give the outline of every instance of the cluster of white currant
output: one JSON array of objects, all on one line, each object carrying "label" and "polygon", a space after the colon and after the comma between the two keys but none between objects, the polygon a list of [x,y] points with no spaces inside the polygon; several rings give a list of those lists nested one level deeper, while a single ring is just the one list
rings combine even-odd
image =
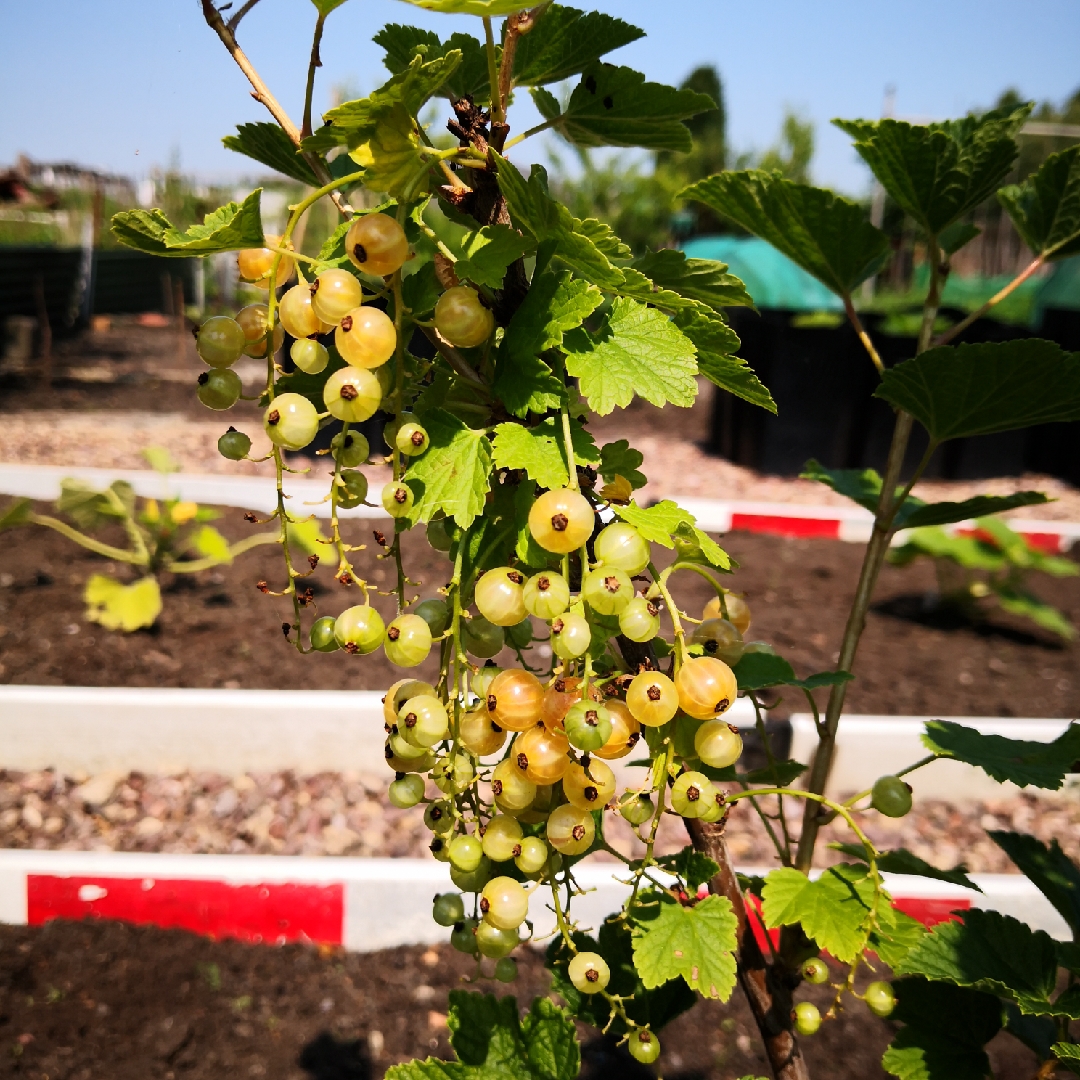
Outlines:
[{"label": "cluster of white currant", "polygon": [[[319,337],[332,334],[335,348],[347,366],[328,375],[323,388],[324,414],[302,393],[278,393],[264,410],[263,425],[269,439],[284,450],[298,451],[309,445],[327,417],[358,424],[374,416],[391,390],[390,361],[398,347],[398,328],[384,310],[370,304],[357,277],[346,269],[332,268],[321,272],[309,283],[303,279],[282,294],[271,331],[269,304],[255,303],[242,308],[235,317],[213,316],[198,327],[196,349],[208,367],[198,378],[198,399],[214,410],[229,410],[241,396],[242,382],[232,367],[241,356],[264,358],[280,349],[286,331],[295,339],[289,355],[297,368],[312,375],[325,371],[330,353]],[[399,222],[383,213],[372,213],[356,218],[346,234],[345,247],[350,262],[367,274],[382,278],[396,273],[410,257],[409,243]],[[494,318],[473,289],[457,285],[441,294],[435,310],[435,326],[450,344],[469,348],[486,340],[494,329]],[[279,260],[274,280],[283,285],[299,274],[295,259],[279,247],[282,238],[268,235],[266,248],[240,250],[237,262],[242,280],[267,289],[275,260]],[[339,505],[349,508],[365,501],[367,481],[355,467],[368,459],[370,449],[363,436],[355,432],[338,439],[332,449],[343,470],[339,479]],[[423,453],[430,443],[422,425],[405,418],[390,431],[392,445],[409,458]],[[393,484],[383,489],[383,505],[393,517],[404,517],[412,508],[413,496],[406,484]],[[248,436],[231,428],[218,442],[223,456],[238,461],[247,456],[252,445]]]},{"label": "cluster of white currant", "polygon": [[[685,817],[717,822],[727,810],[724,795],[703,770],[731,766],[743,752],[740,734],[723,718],[739,691],[731,668],[748,647],[749,608],[733,593],[708,604],[671,677],[657,670],[594,675],[590,652],[594,626],[601,621],[635,643],[659,638],[661,592],[651,565],[649,544],[632,525],[618,521],[596,531],[596,508],[578,488],[566,487],[543,492],[532,505],[527,523],[533,540],[562,570],[523,571],[508,565],[483,572],[471,590],[475,612],[434,597],[410,606],[389,623],[367,602],[315,620],[309,634],[313,649],[368,654],[381,647],[392,664],[417,667],[456,626],[460,635],[439,688],[412,678],[396,682],[384,700],[387,763],[396,773],[388,797],[400,809],[424,803],[435,857],[448,862],[457,892],[435,897],[434,918],[452,929],[451,943],[471,955],[494,959],[497,979],[514,979],[517,967],[509,954],[522,941],[532,888],[556,880],[567,860],[591,850],[601,811],[617,811],[638,831],[657,816],[654,783],[669,786],[665,806]],[[365,299],[359,279],[347,270],[331,268],[284,291],[271,328],[269,304],[252,304],[231,317],[211,317],[197,332],[198,351],[210,369],[200,377],[199,398],[211,408],[229,409],[240,396],[240,381],[231,366],[242,356],[272,357],[288,331],[296,368],[317,376],[330,362],[321,337],[331,334],[345,366],[326,377],[321,414],[305,395],[280,392],[265,406],[264,431],[279,449],[302,450],[329,417],[352,424],[369,419],[392,392],[388,372],[403,328]],[[374,212],[352,222],[345,240],[347,256],[361,270],[378,276],[396,275],[410,255],[405,233],[393,218]],[[493,315],[472,288],[456,285],[443,292],[435,307],[435,328],[452,346],[480,346],[494,331]],[[619,795],[609,761],[627,756],[642,737],[667,725],[680,730],[673,769]],[[368,483],[357,467],[370,456],[366,438],[346,427],[333,440],[338,506],[351,507],[365,500]],[[517,645],[533,637],[533,619],[546,624],[554,660],[546,681],[527,669],[484,666],[509,640]],[[240,252],[239,270],[245,280],[266,286],[276,261],[275,280],[288,283],[297,272],[294,261],[273,236],[265,249]],[[605,993],[611,973],[600,954],[575,951],[568,976],[582,993]],[[406,460],[426,452],[430,442],[424,427],[405,414],[390,424],[387,439]],[[384,488],[383,505],[397,519],[411,511],[413,493],[398,480]],[[459,536],[453,523],[439,517],[427,525],[427,539],[434,549],[448,553]],[[643,1062],[656,1059],[660,1044],[647,1028],[632,1028],[630,1051]],[[249,437],[231,429],[218,442],[223,455],[239,461],[251,450]],[[566,556],[580,552],[581,586],[573,593]],[[472,679],[457,680],[458,646],[471,657]],[[441,795],[428,798],[428,777]]]}]

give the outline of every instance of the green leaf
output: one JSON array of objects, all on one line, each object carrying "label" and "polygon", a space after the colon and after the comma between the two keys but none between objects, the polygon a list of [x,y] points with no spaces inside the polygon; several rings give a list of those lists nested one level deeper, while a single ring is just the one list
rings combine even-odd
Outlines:
[{"label": "green leaf", "polygon": [[554,4],[546,9],[531,32],[519,38],[515,52],[513,78],[515,85],[538,86],[563,80],[581,72],[591,63],[607,53],[644,36],[643,31],[619,19],[597,12],[585,13],[573,8]]},{"label": "green leaf", "polygon": [[897,974],[920,975],[932,980],[970,987],[1009,998],[1026,1014],[1055,1015],[1051,997],[1055,988],[1058,968],[1055,942],[1046,932],[1033,930],[1018,920],[994,911],[972,909],[964,912],[964,922],[940,922],[905,958],[898,967]]},{"label": "green leaf", "polygon": [[[550,417],[533,427],[515,423],[504,423],[496,426],[492,446],[494,462],[497,468],[521,469],[542,488],[564,487],[570,481],[561,424],[558,417]],[[592,437],[577,421],[571,420],[571,435],[576,462],[595,464],[601,460]]]},{"label": "green leaf", "polygon": [[1060,1061],[1075,1075],[1080,1075],[1080,1045],[1066,1042],[1057,1042],[1052,1045],[1052,1051],[1055,1057]]},{"label": "green leaf", "polygon": [[[962,502],[946,502],[929,504],[909,495],[894,519],[894,528],[920,528],[964,521],[1025,506],[1040,505],[1051,501],[1045,494],[1027,491],[1004,496],[976,496]],[[877,511],[882,483],[880,475],[874,469],[827,469],[814,459],[809,459],[800,477],[818,481],[873,513]]]},{"label": "green leaf", "polygon": [[[90,531],[124,516],[123,509],[109,493],[97,491],[84,481],[66,477],[61,482],[61,495],[54,504],[56,511],[67,516],[82,530]],[[123,485],[126,489],[121,498],[121,503],[125,503],[130,493],[130,485]],[[121,495],[121,489],[116,486],[124,482],[117,482],[111,489],[115,495]]]},{"label": "green leaf", "polygon": [[877,510],[882,484],[882,477],[873,469],[827,469],[815,459],[809,459],[803,469],[800,478],[818,481],[873,513]]},{"label": "green leaf", "polygon": [[215,560],[218,564],[231,564],[233,560],[229,543],[221,533],[211,526],[205,525],[190,538],[191,548],[203,558]]},{"label": "green leaf", "polygon": [[939,236],[939,246],[944,253],[950,255],[959,250],[976,237],[980,235],[982,230],[973,224],[962,222],[956,222],[945,228]]},{"label": "green leaf", "polygon": [[662,288],[670,290],[686,298],[696,300],[719,312],[725,307],[738,306],[754,307],[753,302],[741,280],[729,272],[726,264],[713,260],[688,258],[681,252],[674,249],[665,249],[655,252],[649,252],[633,261],[630,265]]},{"label": "green leaf", "polygon": [[1047,898],[1076,934],[1080,934],[1080,870],[1062,850],[1056,838],[1052,839],[1050,848],[1032,835],[1002,831],[989,831],[988,835],[1009,857],[1020,870]]},{"label": "green leaf", "polygon": [[907,953],[919,943],[928,931],[922,923],[892,907],[888,912],[881,912],[879,918],[879,927],[870,935],[869,948],[878,955],[883,963],[894,969]]},{"label": "green leaf", "polygon": [[261,247],[265,244],[260,213],[261,188],[255,190],[240,204],[231,202],[207,215],[202,225],[194,225],[182,233],[176,230],[160,210],[136,210],[123,212],[113,215],[111,229],[116,239],[127,246],[159,256],[179,257],[203,256],[222,252]]},{"label": "green leaf", "polygon": [[497,17],[513,14],[523,9],[520,0],[406,0],[406,2],[429,11],[453,14],[464,14],[487,17]]},{"label": "green leaf", "polygon": [[607,257],[613,259],[629,259],[632,253],[630,248],[619,238],[610,225],[595,218],[579,219],[573,217],[573,231],[586,237]]},{"label": "green leaf", "polygon": [[568,373],[578,378],[581,392],[592,410],[606,416],[616,407],[626,407],[636,394],[658,406],[670,403],[681,406],[691,406],[696,396],[696,353],[693,343],[659,311],[627,298],[619,297],[614,301],[607,324],[595,335],[582,330],[566,337],[563,344]]},{"label": "green leaf", "polygon": [[990,1062],[983,1048],[1002,1027],[1001,1003],[991,995],[945,983],[930,982],[920,979],[903,979],[893,983],[898,1005],[890,1019],[905,1024],[883,1056],[884,1071],[902,1080],[983,1080],[990,1075]]},{"label": "green leaf", "polygon": [[703,313],[699,310],[678,312],[673,322],[697,347],[699,373],[721,388],[751,403],[776,414],[777,407],[768,390],[761,382],[745,360],[730,354],[741,345],[733,330],[718,318]]},{"label": "green leaf", "polygon": [[274,170],[314,188],[322,186],[309,165],[300,155],[297,147],[277,123],[259,123],[238,124],[238,135],[230,135],[223,138],[222,143],[228,149],[245,155]]},{"label": "green leaf", "polygon": [[700,885],[708,883],[719,871],[719,866],[715,861],[687,846],[677,853],[662,856],[657,859],[657,864],[665,870],[677,876],[692,890],[696,890]]},{"label": "green leaf", "polygon": [[913,414],[930,434],[935,442],[1056,422],[1080,420],[1080,354],[1064,352],[1056,343],[1037,339],[1020,339],[1006,342],[937,347],[885,371],[875,396]]},{"label": "green leaf", "polygon": [[[967,875],[967,866],[962,864],[950,870],[940,870],[906,849],[901,848],[889,851],[881,852],[876,861],[879,871],[886,873],[904,874],[925,877],[946,882],[977,891],[983,891]],[[848,856],[864,862],[867,860],[865,848],[860,844],[834,844],[830,846]]]},{"label": "green leaf", "polygon": [[748,784],[752,784],[786,787],[806,771],[807,766],[794,760],[777,761],[774,765],[750,771],[739,778]]},{"label": "green leaf", "polygon": [[411,518],[415,522],[427,522],[441,510],[465,530],[483,511],[486,494],[489,488],[492,459],[490,443],[483,432],[469,428],[462,421],[445,410],[436,408],[424,411],[421,417],[431,440],[428,450],[411,463],[404,477],[416,496]]},{"label": "green leaf", "polygon": [[731,559],[721,547],[704,531],[689,523],[681,522],[677,527],[673,535],[680,561],[702,563],[729,572],[732,568]]},{"label": "green leaf", "polygon": [[734,988],[736,972],[737,920],[728,898],[719,896],[710,896],[686,908],[669,894],[653,891],[646,895],[656,906],[636,907],[633,947],[635,965],[646,988],[654,988],[681,976],[688,986],[709,998],[726,1001]]},{"label": "green leaf", "polygon": [[396,198],[413,197],[426,190],[425,177],[418,181],[416,176],[423,171],[424,160],[416,127],[406,107],[399,104],[381,115],[373,128],[366,132],[367,138],[349,152],[354,160],[365,169],[363,184],[373,191],[384,192]]},{"label": "green leaf", "polygon": [[512,318],[499,348],[493,389],[513,415],[523,416],[529,411],[540,413],[559,406],[566,396],[564,384],[538,354],[561,347],[564,333],[577,328],[602,302],[602,293],[587,282],[575,279],[568,271],[547,271],[535,277],[525,299]]},{"label": "green leaf", "polygon": [[976,496],[961,502],[946,502],[922,505],[919,500],[910,500],[905,504],[897,518],[898,527],[915,528],[933,525],[940,525],[975,519],[1021,507],[1044,504],[1053,501],[1041,492],[1023,491],[1004,496]]},{"label": "green leaf", "polygon": [[637,489],[645,486],[647,482],[645,475],[638,471],[643,462],[643,455],[638,451],[630,447],[626,439],[606,444],[601,448],[601,455],[598,471],[603,479],[612,483],[617,475],[623,476],[630,484],[632,489]]},{"label": "green leaf", "polygon": [[854,677],[848,672],[827,672],[814,674],[805,679],[797,679],[790,663],[774,653],[756,652],[746,652],[733,669],[741,692],[782,685],[788,685],[811,689],[849,681]]},{"label": "green leaf", "polygon": [[471,35],[459,32],[453,34],[444,43],[435,32],[398,24],[387,24],[374,36],[373,41],[385,49],[384,64],[392,74],[397,74],[409,67],[415,56],[419,55],[428,63],[456,49],[463,55],[460,64],[440,86],[438,92],[452,101],[468,94],[478,104],[486,104],[491,97],[485,49],[483,43]]},{"label": "green leaf", "polygon": [[1073,640],[1077,635],[1076,629],[1066,616],[1057,609],[1041,600],[1033,594],[1024,589],[993,582],[990,586],[1000,606],[1009,613],[1032,620],[1039,626],[1058,635],[1066,640]]},{"label": "green leaf", "polygon": [[0,532],[26,524],[30,521],[32,514],[32,505],[31,500],[23,498],[12,501],[0,515]]},{"label": "green leaf", "polygon": [[575,220],[567,209],[547,194],[544,170],[535,166],[527,181],[510,162],[492,151],[497,164],[499,185],[514,223],[531,233],[538,242],[551,241],[555,244],[555,256],[588,281],[604,289],[618,290],[624,282],[623,274],[584,232],[575,230]]},{"label": "green leaf", "polygon": [[892,254],[888,236],[867,221],[863,207],[832,192],[782,179],[779,175],[757,170],[725,173],[703,180],[683,191],[681,197],[699,200],[768,242],[839,295],[847,297],[856,286],[879,271]]},{"label": "green leaf", "polygon": [[1027,785],[1052,790],[1060,789],[1066,773],[1072,771],[1073,763],[1080,759],[1080,724],[1070,724],[1066,731],[1050,744],[983,734],[974,729],[951,721],[928,721],[922,741],[931,752],[956,759],[981,768],[997,782],[1009,781],[1022,787]]},{"label": "green leaf", "polygon": [[506,225],[489,225],[466,235],[459,248],[461,256],[453,268],[459,279],[466,280],[495,289],[501,288],[508,267],[517,260],[536,249],[533,241]]},{"label": "green leaf", "polygon": [[311,0],[321,15],[326,16],[346,1],[344,0]]},{"label": "green leaf", "polygon": [[[844,963],[850,963],[862,948],[866,937],[865,927],[874,910],[874,884],[865,866],[842,864],[824,870],[817,880],[812,881],[799,871],[792,868],[780,868],[767,874],[763,894],[763,914],[768,928],[797,924],[822,948]],[[887,894],[882,893],[884,904],[888,903]]]},{"label": "green leaf", "polygon": [[657,150],[691,151],[693,143],[689,129],[681,121],[697,114],[715,110],[716,104],[708,96],[689,90],[680,90],[658,83],[646,82],[644,75],[629,68],[597,62],[588,66],[554,128],[575,145],[586,147],[610,146],[635,147]]},{"label": "green leaf", "polygon": [[153,576],[147,576],[128,586],[106,575],[93,574],[88,580],[84,592],[84,601],[87,605],[86,618],[101,625],[108,630],[119,630],[129,633],[141,628],[152,626],[162,609],[162,603],[159,585]]},{"label": "green leaf", "polygon": [[403,279],[402,284],[402,295],[403,303],[414,315],[422,316],[433,311],[434,307],[443,291],[442,287],[438,280],[433,262],[426,262],[420,268]]},{"label": "green leaf", "polygon": [[1011,217],[1021,236],[1034,253],[1048,259],[1064,258],[1080,252],[1080,145],[1075,145],[1048,158],[1023,184],[1004,187],[997,192],[997,197]]},{"label": "green leaf", "polygon": [[572,1018],[547,998],[535,998],[528,1014],[519,1019],[516,998],[451,990],[448,1022],[451,1045],[460,1060],[447,1062],[432,1058],[392,1066],[386,1073],[387,1080],[576,1080],[580,1067],[580,1053]]},{"label": "green leaf", "polygon": [[[367,97],[342,103],[323,114],[324,125],[302,142],[302,149],[321,153],[338,145],[345,145],[354,151],[373,137],[377,126],[393,114],[398,116],[399,134],[404,135],[406,122],[411,126],[411,117],[416,115],[425,102],[442,88],[463,61],[460,50],[450,50],[427,63],[422,55],[415,55],[409,65],[395,73],[390,80]],[[399,119],[403,111],[405,120]]]},{"label": "green leaf", "polygon": [[142,455],[149,466],[159,474],[166,475],[179,471],[180,467],[176,462],[167,448],[156,446],[152,446],[142,449]]},{"label": "green leaf", "polygon": [[693,525],[696,519],[688,512],[669,500],[664,500],[644,509],[634,504],[613,507],[616,514],[625,521],[635,527],[647,541],[670,548],[674,547],[672,536],[682,523]]},{"label": "green leaf", "polygon": [[876,122],[835,120],[834,124],[855,138],[855,147],[892,198],[930,234],[935,235],[992,195],[1012,166],[1018,152],[1014,138],[1031,112],[1031,104],[1014,108],[1008,107],[958,121],[918,125],[892,119]]},{"label": "green leaf", "polygon": [[703,531],[697,528],[694,516],[670,500],[663,500],[647,508],[642,508],[633,503],[624,506],[612,504],[612,509],[622,519],[636,528],[646,540],[670,548],[674,548],[676,536],[684,545],[689,542],[696,545],[702,560],[719,569],[730,570],[732,566],[730,557]]}]

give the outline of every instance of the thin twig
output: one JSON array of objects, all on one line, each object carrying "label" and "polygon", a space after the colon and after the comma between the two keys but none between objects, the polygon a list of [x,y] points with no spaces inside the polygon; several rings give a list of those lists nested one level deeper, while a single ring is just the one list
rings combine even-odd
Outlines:
[{"label": "thin twig", "polygon": [[1003,300],[1041,268],[1044,262],[1044,256],[1040,255],[1033,260],[1019,275],[975,311],[965,317],[962,321],[940,335],[933,343],[933,347],[947,344],[960,334],[974,322]]},{"label": "thin twig", "polygon": [[845,294],[843,299],[846,313],[864,347],[868,353],[879,374],[883,374],[885,369],[880,356],[862,323],[853,305],[850,295]]},{"label": "thin twig", "polygon": [[227,25],[230,31],[235,32],[236,28],[242,19],[260,0],[248,0],[230,19]]},{"label": "thin twig", "polygon": [[[201,0],[204,17],[207,23],[215,32],[253,87],[253,97],[265,106],[282,129],[299,150],[302,137],[300,131],[271,92],[237,42],[232,30],[224,21],[211,0]],[[303,156],[321,184],[326,185],[333,180],[324,160],[317,154],[304,152]],[[354,212],[337,190],[330,192],[330,198],[344,217],[351,217]]]},{"label": "thin twig", "polygon": [[320,47],[326,15],[321,11],[317,18],[314,32],[305,93],[305,101],[301,136],[305,138],[312,134],[311,115],[313,93],[316,69],[322,66],[320,51]]},{"label": "thin twig", "polygon": [[482,390],[487,394],[489,390],[488,386],[483,382],[461,354],[432,328],[428,327],[420,327],[423,333],[458,374],[473,386]]}]

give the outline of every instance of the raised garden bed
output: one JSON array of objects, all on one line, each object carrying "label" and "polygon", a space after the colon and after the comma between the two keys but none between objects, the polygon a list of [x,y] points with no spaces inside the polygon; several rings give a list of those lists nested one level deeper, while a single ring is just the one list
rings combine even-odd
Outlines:
[{"label": "raised garden bed", "polygon": [[[447,997],[474,970],[472,961],[446,946],[401,948],[363,955],[301,946],[270,948],[202,938],[186,932],[112,922],[56,921],[41,927],[0,927],[0,1048],[5,1076],[58,1080],[158,1080],[219,1080],[223,1076],[279,1080],[365,1080],[380,1077],[390,1065],[413,1057],[450,1056],[446,1027]],[[743,996],[737,990],[728,1004],[701,1001],[660,1033],[665,1050],[657,1066],[667,1080],[721,1080],[768,1072]],[[879,1061],[892,1030],[854,1001],[847,1012],[805,1042],[810,1071],[835,1080],[885,1080]],[[601,1042],[586,1042],[582,1080],[636,1080],[654,1075]],[[1035,1057],[1010,1038],[999,1036],[989,1047],[998,1080],[1028,1080],[1037,1067]],[[515,993],[522,1003],[547,990],[548,978],[537,954],[522,949],[517,982],[511,988],[485,981],[470,989]],[[828,988],[808,987],[799,994],[824,1005]]]},{"label": "raised garden bed", "polygon": [[[164,611],[154,629],[126,636],[105,631],[83,619],[82,588],[91,574],[118,570],[50,531],[37,527],[5,536],[5,555],[0,571],[0,681],[32,684],[382,690],[401,675],[378,653],[362,658],[341,654],[301,656],[282,639],[281,622],[292,614],[288,601],[263,596],[254,585],[263,578],[278,588],[283,576],[279,552],[273,546],[254,550],[233,565],[175,581],[166,590]],[[931,567],[917,564],[906,569],[884,568],[846,704],[850,712],[874,714],[1073,717],[1080,714],[1080,688],[1075,647],[998,613],[982,628],[943,625],[922,614],[921,598],[935,586]],[[721,542],[741,564],[730,585],[746,594],[755,615],[750,637],[772,642],[802,675],[832,667],[861,559],[861,547],[828,540],[796,540],[732,533]],[[406,565],[425,584],[417,591],[429,596],[449,578],[449,564],[426,545],[419,531],[405,535]],[[363,521],[345,522],[347,539],[370,545],[357,561],[379,588],[390,588],[392,567],[378,559],[370,525]],[[334,582],[332,560],[327,559],[310,580],[320,612],[336,614],[356,596]],[[1036,580],[1034,589],[1080,624],[1080,578]],[[704,605],[708,588],[692,574],[675,579],[676,591],[691,614]],[[232,539],[261,527],[244,523],[241,510],[225,509],[216,525]],[[776,704],[775,716],[805,710],[806,701],[792,693]],[[671,554],[658,548],[661,562]]]}]

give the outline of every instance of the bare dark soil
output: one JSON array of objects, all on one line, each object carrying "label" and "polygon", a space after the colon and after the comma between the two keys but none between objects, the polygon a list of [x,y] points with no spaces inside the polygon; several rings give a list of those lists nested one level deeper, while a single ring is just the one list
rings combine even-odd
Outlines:
[{"label": "bare dark soil", "polygon": [[[27,684],[338,689],[383,689],[402,674],[379,653],[356,658],[342,653],[300,655],[282,638],[281,623],[292,616],[290,603],[258,592],[260,579],[279,589],[285,583],[277,547],[257,548],[231,565],[166,583],[163,613],[153,629],[129,635],[107,632],[83,619],[82,589],[90,573],[123,574],[124,570],[40,526],[4,534],[0,544],[0,681]],[[848,694],[848,711],[877,714],[1076,717],[1080,712],[1078,647],[996,611],[983,626],[956,625],[924,613],[923,596],[935,586],[931,567],[917,564],[906,569],[885,568],[855,667],[856,678]],[[773,643],[801,675],[830,668],[835,661],[862,554],[862,547],[828,540],[793,540],[735,533],[722,541],[741,565],[730,585],[747,596],[755,617],[749,637]],[[449,579],[450,564],[426,545],[420,531],[405,536],[405,564],[421,595],[431,595]],[[304,584],[313,588],[319,613],[335,614],[356,600],[356,590],[337,585],[329,559]],[[369,525],[346,521],[347,540],[369,544],[357,565],[379,589],[391,589],[393,565],[379,558]],[[1035,580],[1034,589],[1080,624],[1080,578]],[[675,592],[690,614],[698,613],[708,597],[707,585],[691,573],[673,578]],[[216,527],[237,539],[261,527],[245,523],[240,510],[224,509]],[[793,695],[780,702],[776,716],[806,708],[805,700]],[[380,596],[375,603],[391,615],[392,599]]]},{"label": "bare dark soil", "polygon": [[[381,1076],[392,1063],[427,1056],[450,1057],[446,1018],[448,993],[473,971],[473,961],[447,947],[403,947],[372,954],[354,954],[302,946],[269,947],[214,941],[185,932],[111,922],[56,921],[41,927],[0,927],[0,1076],[36,1080],[219,1080],[224,1077],[270,1080],[366,1080]],[[657,1070],[669,1080],[726,1080],[769,1072],[740,990],[727,1005],[702,1001],[660,1033],[664,1051]],[[812,1075],[830,1080],[884,1080],[879,1058],[891,1038],[891,1027],[853,1001],[849,1010],[804,1044]],[[583,1028],[579,1034],[585,1044],[583,1080],[636,1080],[654,1075]],[[537,954],[522,949],[519,979],[510,987],[485,981],[473,988],[516,995],[522,1005],[548,989],[548,977]],[[991,1046],[998,1080],[1026,1080],[1037,1068],[1033,1054],[1001,1035]],[[827,988],[804,988],[798,993],[825,1006]]]}]

